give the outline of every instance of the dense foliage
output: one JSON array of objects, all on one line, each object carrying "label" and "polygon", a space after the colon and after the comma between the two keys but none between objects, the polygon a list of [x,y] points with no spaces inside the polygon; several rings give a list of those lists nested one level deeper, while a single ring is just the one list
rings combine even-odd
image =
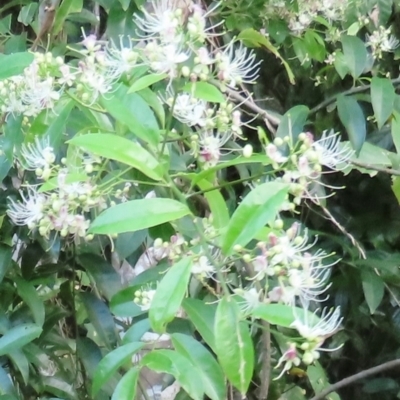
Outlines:
[{"label": "dense foliage", "polygon": [[217,2],[182,0],[41,0],[11,0],[0,3],[0,176],[2,181],[0,228],[0,399],[205,399],[364,399],[400,397],[400,382],[394,369],[354,378],[350,386],[330,388],[331,383],[400,357],[400,118],[398,26],[400,5],[391,0],[224,0]]}]

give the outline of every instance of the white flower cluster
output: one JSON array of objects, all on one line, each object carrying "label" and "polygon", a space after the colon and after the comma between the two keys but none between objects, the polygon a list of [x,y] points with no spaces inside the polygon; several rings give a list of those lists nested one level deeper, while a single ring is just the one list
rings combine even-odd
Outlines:
[{"label": "white flower cluster", "polygon": [[285,1],[269,2],[267,6],[267,15],[282,18],[288,21],[288,26],[294,35],[301,35],[319,15],[329,21],[335,21],[343,19],[344,14],[348,5],[348,0],[316,0],[312,1],[306,0],[298,0],[296,3],[296,7],[288,7],[287,2]]},{"label": "white flower cluster", "polygon": [[399,46],[399,41],[391,33],[391,29],[386,29],[382,26],[380,26],[373,31],[371,35],[367,35],[367,40],[366,44],[370,46],[372,53],[375,58],[380,59],[383,57],[383,53],[392,52]]},{"label": "white flower cluster", "polygon": [[[99,211],[107,207],[106,199],[88,174],[85,179],[70,179],[73,174],[66,168],[60,168],[55,163],[55,156],[52,148],[49,143],[36,137],[34,142],[22,146],[20,158],[16,157],[24,169],[33,170],[37,176],[51,184],[48,190],[40,190],[38,185],[27,185],[27,191],[20,191],[21,202],[10,198],[7,213],[15,225],[26,226],[31,230],[37,230],[41,236],[49,238],[52,231],[63,237],[71,236],[75,239],[82,238],[89,239],[93,236],[87,234],[90,222],[89,214],[93,210]],[[90,164],[86,164],[82,169],[87,170]],[[82,158],[84,164],[86,159]]]},{"label": "white flower cluster", "polygon": [[[293,204],[287,204],[288,208],[293,208],[296,204],[300,204],[301,200],[306,198],[316,202],[322,197],[313,192],[315,185],[320,185],[329,187],[321,181],[321,175],[332,171],[337,171],[345,168],[355,152],[348,146],[343,145],[340,141],[339,134],[332,131],[325,131],[319,140],[314,140],[312,133],[300,133],[297,143],[291,143],[289,136],[283,138],[277,138],[271,143],[266,146],[266,153],[273,162],[274,168],[277,169],[284,165],[284,173],[281,179],[284,182],[290,184],[290,192],[294,197]],[[323,166],[329,169],[323,171]]]}]

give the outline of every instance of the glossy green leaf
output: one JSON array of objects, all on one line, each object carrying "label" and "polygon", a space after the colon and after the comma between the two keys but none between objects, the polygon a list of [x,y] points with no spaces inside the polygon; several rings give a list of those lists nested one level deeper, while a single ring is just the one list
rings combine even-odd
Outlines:
[{"label": "glossy green leaf", "polygon": [[190,257],[185,257],[172,266],[164,276],[158,286],[155,294],[151,302],[149,313],[149,317],[152,328],[154,332],[162,333],[165,332],[166,324],[172,321],[180,307],[183,299],[185,295],[191,274],[192,260]]},{"label": "glossy green leaf", "polygon": [[[321,365],[317,360],[307,368],[307,374],[312,387],[316,395],[323,390],[330,386],[326,373]],[[339,396],[336,392],[332,392],[325,398],[329,398],[329,400],[340,400]]]},{"label": "glossy green leaf", "polygon": [[263,34],[260,32],[252,28],[246,28],[238,34],[238,39],[244,42],[246,46],[251,47],[264,47],[278,58],[285,68],[289,80],[292,85],[295,84],[295,78],[294,74],[286,60],[282,56],[277,48],[272,44],[267,35]]},{"label": "glossy green leaf", "polygon": [[59,397],[61,399],[79,400],[79,398],[73,384],[67,382],[63,379],[59,377],[55,376],[47,376],[43,378],[44,390],[54,395]]},{"label": "glossy green leaf", "polygon": [[367,52],[365,43],[361,39],[356,36],[343,36],[341,40],[343,48],[344,59],[345,59],[348,69],[349,67],[350,72],[354,79],[358,78],[362,73],[367,65]]},{"label": "glossy green leaf", "polygon": [[360,106],[357,101],[352,97],[340,95],[337,99],[337,105],[339,117],[341,121],[346,129],[348,135],[353,148],[358,155],[365,141],[366,135],[366,121],[362,110]]},{"label": "glossy green leaf", "polygon": [[163,198],[152,198],[148,199],[142,199],[134,200],[119,204],[104,211],[95,219],[90,228],[90,232],[97,234],[113,234],[127,232],[132,232],[158,225],[181,218],[186,215],[190,214],[189,209],[183,204],[171,199]]},{"label": "glossy green leaf", "polygon": [[31,3],[22,7],[19,13],[18,18],[18,22],[19,22],[26,26],[29,26],[32,22],[37,10],[38,4],[36,3]]},{"label": "glossy green leaf", "polygon": [[157,372],[164,372],[173,375],[178,382],[187,393],[195,400],[202,400],[204,395],[204,388],[199,383],[199,378],[197,369],[193,365],[185,356],[175,351],[162,349],[153,351],[145,355],[141,361],[141,365],[144,365]]},{"label": "glossy green leaf", "polygon": [[288,186],[284,184],[275,182],[267,182],[256,187],[244,198],[232,216],[222,240],[222,250],[227,255],[231,254],[234,246],[238,244],[244,246],[253,238],[266,223],[270,222],[274,219],[287,195],[288,190]]},{"label": "glossy green leaf", "polygon": [[17,392],[15,387],[14,386],[9,374],[5,371],[3,367],[0,366],[0,393],[6,396],[9,395],[10,397],[6,399],[9,400],[10,398],[13,400],[20,399],[12,395],[17,395]]},{"label": "glossy green leaf", "polygon": [[119,382],[112,396],[111,400],[131,400],[135,399],[136,393],[137,383],[139,376],[141,370],[137,367],[133,367],[127,372]]},{"label": "glossy green leaf", "polygon": [[303,132],[304,126],[307,120],[309,108],[303,105],[299,105],[292,108],[285,113],[282,118],[277,131],[276,136],[282,138],[287,136],[291,138],[294,144],[296,142],[299,134]]},{"label": "glossy green leaf", "polygon": [[150,86],[164,79],[169,75],[165,74],[150,74],[142,77],[136,80],[131,86],[128,91],[128,93],[132,93],[137,92]]},{"label": "glossy green leaf", "polygon": [[107,305],[101,300],[91,293],[82,293],[80,295],[88,315],[89,319],[96,331],[101,341],[109,348],[114,348],[118,341],[115,323]]},{"label": "glossy green leaf", "polygon": [[195,82],[193,83],[189,83],[184,86],[182,90],[191,94],[195,98],[203,100],[214,103],[223,103],[227,101],[224,96],[221,92],[217,87],[206,82]]},{"label": "glossy green leaf", "polygon": [[25,384],[26,385],[28,385],[29,377],[29,371],[30,365],[28,360],[26,356],[23,351],[19,350],[15,350],[8,353],[8,357],[10,358],[16,369],[20,372],[22,377]]},{"label": "glossy green leaf", "polygon": [[127,127],[132,133],[145,142],[155,146],[159,143],[160,137],[160,133],[156,118],[150,107],[142,98],[138,93],[127,93],[128,88],[121,85],[119,88],[114,91],[112,95],[102,97],[101,103],[106,110],[119,122]]},{"label": "glossy green leaf", "polygon": [[226,396],[226,388],[224,375],[219,365],[216,360],[206,348],[199,342],[190,336],[179,333],[175,333],[171,335],[173,344],[176,351],[188,358],[197,369],[203,385],[205,393],[211,400],[225,400]]},{"label": "glossy green leaf", "polygon": [[[206,198],[210,208],[213,218],[213,224],[217,230],[225,228],[229,222],[229,214],[227,205],[220,191],[218,190],[212,190],[204,193],[204,197]],[[202,190],[208,190],[214,187],[213,183],[205,179],[197,182],[198,187]]]},{"label": "glossy green leaf", "polygon": [[10,268],[12,265],[12,247],[6,245],[2,243],[0,243],[0,282],[2,281],[7,272]]},{"label": "glossy green leaf", "polygon": [[204,340],[213,350],[215,353],[214,323],[215,322],[216,304],[207,304],[199,299],[189,298],[185,298],[182,304],[183,308],[196,329]]},{"label": "glossy green leaf", "polygon": [[30,309],[34,318],[34,320],[38,326],[42,327],[44,322],[45,316],[45,311],[43,303],[33,285],[22,279],[18,277],[14,277],[14,280],[17,286],[17,290],[18,294]]},{"label": "glossy green leaf", "polygon": [[400,154],[400,113],[396,111],[393,112],[393,117],[391,121],[391,133],[394,144],[396,148],[397,154]]},{"label": "glossy green leaf", "polygon": [[344,79],[347,74],[350,73],[349,66],[348,68],[344,54],[340,51],[336,51],[338,52],[335,52],[334,66],[341,79]]},{"label": "glossy green leaf", "polygon": [[68,100],[67,102],[59,104],[55,109],[55,116],[48,127],[44,135],[44,136],[49,138],[49,142],[53,149],[58,149],[65,141],[64,137],[66,125],[70,117],[71,112],[74,106],[74,100]]},{"label": "glossy green leaf", "polygon": [[82,266],[93,278],[99,291],[109,300],[120,290],[122,289],[121,277],[117,272],[112,266],[111,264],[98,255],[89,253],[83,253],[78,257],[79,262]]},{"label": "glossy green leaf", "polygon": [[144,343],[134,342],[119,347],[107,354],[100,362],[97,367],[93,378],[92,391],[92,396],[94,396],[98,393],[101,388],[113,375],[120,367],[127,363],[131,363],[132,356],[144,346]]},{"label": "glossy green leaf", "polygon": [[79,13],[82,9],[83,5],[83,0],[63,0],[57,10],[52,32],[56,35],[62,30],[64,22],[68,18],[69,14],[75,13]]},{"label": "glossy green leaf", "polygon": [[368,269],[363,268],[361,271],[361,277],[363,290],[365,298],[369,308],[371,314],[374,314],[376,310],[382,302],[384,294],[385,284],[380,276],[374,272]]},{"label": "glossy green leaf", "polygon": [[8,55],[0,54],[0,78],[1,80],[23,73],[24,69],[30,65],[33,62],[34,58],[33,54],[28,52],[19,52],[11,54]]},{"label": "glossy green leaf", "polygon": [[37,338],[41,334],[42,330],[38,325],[29,323],[30,324],[21,324],[14,327],[7,331],[0,339],[0,355],[4,355],[11,351],[14,351],[24,346],[32,341]]},{"label": "glossy green leaf", "polygon": [[148,151],[138,144],[123,137],[113,134],[99,133],[101,134],[91,134],[76,136],[68,142],[95,154],[105,158],[115,160],[128,165],[140,171],[152,179],[157,180],[162,180],[162,166]]},{"label": "glossy green leaf", "polygon": [[214,329],[216,352],[220,364],[230,382],[238,389],[243,396],[247,393],[253,373],[254,363],[254,350],[252,341],[248,326],[245,322],[240,321],[240,313],[238,304],[231,298],[223,297],[218,304],[215,319]]},{"label": "glossy green leaf", "polygon": [[126,11],[128,8],[130,4],[130,1],[132,0],[119,0],[119,1],[121,5],[123,10]]},{"label": "glossy green leaf", "polygon": [[149,319],[147,318],[146,318],[134,323],[125,333],[122,340],[122,343],[125,344],[133,342],[137,342],[140,341],[143,336],[146,332],[150,331],[151,328]]},{"label": "glossy green leaf", "polygon": [[392,113],[394,104],[395,96],[395,91],[392,83],[389,79],[385,78],[373,77],[371,81],[371,100],[374,113],[378,125],[378,129],[381,129]]}]

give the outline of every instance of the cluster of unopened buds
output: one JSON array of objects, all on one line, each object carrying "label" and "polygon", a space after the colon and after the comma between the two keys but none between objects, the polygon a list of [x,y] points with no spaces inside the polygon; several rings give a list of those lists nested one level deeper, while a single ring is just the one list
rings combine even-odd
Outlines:
[{"label": "cluster of unopened buds", "polygon": [[137,305],[139,306],[142,311],[146,311],[150,308],[152,300],[156,292],[156,290],[152,287],[148,285],[147,285],[135,291],[134,296],[133,302]]}]

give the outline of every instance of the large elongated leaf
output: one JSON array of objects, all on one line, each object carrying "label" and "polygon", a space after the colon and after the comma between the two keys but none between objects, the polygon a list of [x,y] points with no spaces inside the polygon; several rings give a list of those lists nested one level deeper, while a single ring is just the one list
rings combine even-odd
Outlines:
[{"label": "large elongated leaf", "polygon": [[258,186],[249,193],[243,200],[232,216],[222,240],[222,249],[228,256],[232,251],[233,247],[238,244],[244,246],[253,238],[266,223],[271,222],[276,215],[288,192],[288,186],[282,183],[268,182]]},{"label": "large elongated leaf", "polygon": [[114,234],[128,232],[132,232],[158,225],[181,218],[186,215],[190,214],[189,209],[183,204],[171,199],[161,198],[152,198],[148,199],[142,199],[134,200],[119,204],[106,210],[95,219],[90,228],[90,232],[97,234]]},{"label": "large elongated leaf", "polygon": [[368,269],[363,268],[361,272],[362,285],[364,293],[365,298],[369,308],[371,314],[374,314],[376,310],[379,306],[383,298],[385,285],[381,277],[374,272]]},{"label": "large elongated leaf", "polygon": [[216,306],[212,304],[207,304],[200,300],[191,298],[187,298],[183,301],[182,305],[190,320],[193,324],[204,340],[213,350],[215,353],[214,323],[216,310]]},{"label": "large elongated leaf", "polygon": [[126,126],[127,126],[130,131],[146,143],[157,145],[160,139],[160,131],[154,114],[149,106],[138,93],[127,93],[128,89],[122,85],[113,93],[113,95],[108,97],[106,96],[101,99],[101,102],[104,107],[117,121]]},{"label": "large elongated leaf", "polygon": [[354,79],[358,78],[362,73],[367,65],[368,58],[367,53],[366,46],[363,41],[356,36],[344,36],[341,41],[342,41],[344,58],[349,69]]},{"label": "large elongated leaf", "polygon": [[18,52],[20,53],[15,53],[7,55],[1,54],[0,57],[0,79],[2,80],[22,73],[26,67],[27,67],[33,62],[34,58],[33,54],[28,52]]},{"label": "large elongated leaf", "polygon": [[111,400],[131,400],[135,399],[137,383],[139,377],[140,369],[135,367],[129,370],[123,377],[118,384],[112,396]]},{"label": "large elongated leaf", "polygon": [[17,277],[14,278],[17,286],[17,290],[19,295],[28,306],[32,312],[35,321],[38,326],[43,326],[45,315],[45,311],[43,303],[38,294],[35,288],[31,284],[24,280]]},{"label": "large elongated leaf", "polygon": [[82,293],[81,296],[83,303],[85,307],[90,320],[100,338],[103,342],[108,348],[112,348],[116,345],[117,341],[117,336],[115,324],[112,316],[109,309],[103,301],[99,299],[91,293]]},{"label": "large elongated leaf", "polygon": [[68,142],[80,147],[90,152],[105,158],[118,161],[137,169],[152,179],[157,180],[162,180],[162,166],[155,158],[140,145],[123,137],[113,134],[102,133],[104,134],[91,134],[76,136]]},{"label": "large elongated leaf", "polygon": [[41,334],[42,330],[38,325],[34,324],[22,324],[12,328],[3,335],[0,339],[0,355],[4,355],[11,351],[14,351],[22,347],[38,337]]},{"label": "large elongated leaf", "polygon": [[149,318],[153,330],[160,333],[164,332],[166,324],[174,318],[180,306],[185,295],[191,274],[192,259],[186,256],[170,268],[161,281],[158,286],[155,294],[152,300],[149,312]]},{"label": "large elongated leaf", "polygon": [[224,400],[226,397],[226,387],[223,372],[215,359],[207,349],[199,342],[190,336],[179,333],[174,333],[172,336],[172,340],[175,350],[190,360],[197,369],[202,381],[205,392],[208,397],[213,400]]},{"label": "large elongated leaf", "polygon": [[225,297],[218,303],[214,328],[216,352],[220,363],[226,375],[232,384],[240,391],[243,396],[246,394],[251,381],[254,365],[254,353],[253,344],[247,324],[239,320],[239,308],[236,302],[232,299]]},{"label": "large elongated leaf", "polygon": [[366,123],[364,115],[362,110],[360,106],[356,100],[352,97],[340,95],[337,99],[337,106],[340,119],[346,129],[351,143],[353,148],[358,155],[364,143],[366,135]]},{"label": "large elongated leaf", "polygon": [[371,83],[371,100],[376,120],[377,120],[378,128],[381,129],[384,124],[392,113],[395,97],[395,91],[392,83],[389,79],[385,78],[373,77]]},{"label": "large elongated leaf", "polygon": [[58,34],[61,30],[65,21],[69,14],[75,13],[79,13],[82,9],[83,5],[83,0],[63,0],[57,11],[53,28],[53,33]]},{"label": "large elongated leaf", "polygon": [[201,384],[199,386],[199,378],[197,369],[194,366],[185,356],[175,351],[162,349],[154,351],[148,354],[141,360],[141,364],[157,372],[164,372],[173,375],[185,391],[195,400],[202,400],[204,395],[204,390]]},{"label": "large elongated leaf", "polygon": [[309,111],[308,107],[303,105],[299,105],[292,108],[285,113],[282,118],[279,125],[277,132],[277,137],[283,138],[287,136],[291,138],[293,142],[296,142],[298,136],[303,130],[304,126],[306,122]]},{"label": "large elongated leaf", "polygon": [[92,396],[95,396],[103,385],[108,381],[119,368],[130,361],[133,355],[143,347],[144,343],[137,342],[133,342],[119,347],[106,355],[99,363],[94,374],[92,389]]},{"label": "large elongated leaf", "polygon": [[0,282],[2,281],[9,268],[11,267],[12,253],[12,248],[4,244],[0,244]]}]

